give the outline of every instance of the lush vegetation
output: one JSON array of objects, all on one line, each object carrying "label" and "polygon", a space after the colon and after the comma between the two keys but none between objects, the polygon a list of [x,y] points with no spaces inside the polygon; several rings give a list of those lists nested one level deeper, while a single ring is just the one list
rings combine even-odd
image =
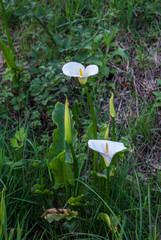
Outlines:
[{"label": "lush vegetation", "polygon": [[[161,188],[161,157],[160,153],[161,135],[160,107],[161,101],[160,57],[159,53],[160,41],[160,10],[161,5],[159,0],[110,0],[106,1],[86,0],[55,0],[51,1],[23,0],[0,0],[0,19],[1,23],[0,52],[0,240],[23,239],[126,239],[138,239],[159,240],[161,235],[161,204],[160,200]],[[61,68],[66,64],[73,61],[86,65],[97,65],[100,73],[88,77],[86,85],[81,85],[77,78],[64,75]],[[88,140],[94,138],[100,140],[110,140],[123,143],[129,152],[119,152],[116,145],[115,150],[117,154],[108,163],[96,152],[102,152],[94,147],[95,153],[88,146]],[[109,141],[104,154],[110,156]]]}]

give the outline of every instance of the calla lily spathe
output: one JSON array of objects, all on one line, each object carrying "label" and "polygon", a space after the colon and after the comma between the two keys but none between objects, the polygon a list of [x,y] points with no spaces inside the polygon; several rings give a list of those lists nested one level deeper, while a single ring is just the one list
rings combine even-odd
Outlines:
[{"label": "calla lily spathe", "polygon": [[120,142],[116,142],[107,140],[89,140],[88,143],[89,148],[90,148],[95,151],[100,153],[104,159],[106,166],[109,166],[111,162],[111,161],[115,154],[122,151],[127,149],[124,145],[124,144]]},{"label": "calla lily spathe", "polygon": [[62,70],[64,74],[64,75],[72,77],[77,77],[80,83],[82,84],[86,84],[88,76],[92,76],[97,74],[99,70],[98,71],[98,66],[96,65],[90,65],[85,68],[82,64],[75,62],[68,62],[70,63],[66,63],[63,67]]}]

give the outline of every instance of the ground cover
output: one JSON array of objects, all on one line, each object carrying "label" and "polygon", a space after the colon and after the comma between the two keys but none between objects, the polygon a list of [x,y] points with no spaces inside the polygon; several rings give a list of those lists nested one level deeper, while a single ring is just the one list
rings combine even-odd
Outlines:
[{"label": "ground cover", "polygon": [[[65,1],[20,1],[3,1],[13,46],[14,55],[8,50],[8,55],[14,60],[16,65],[7,63],[4,53],[4,44],[12,49],[7,37],[2,8],[0,14],[1,23],[0,80],[0,188],[1,193],[0,218],[0,239],[160,239],[161,231],[160,213],[161,209],[160,195],[161,171],[160,162],[161,158],[160,151],[161,136],[160,87],[160,4],[159,0],[133,1]],[[109,201],[105,182],[106,174],[101,170],[100,175],[93,170],[94,158],[93,153],[88,147],[88,140],[93,138],[91,114],[85,87],[80,84],[77,78],[65,76],[62,71],[63,64],[73,61],[79,62],[86,66],[92,64],[98,65],[99,73],[88,78],[86,85],[96,114],[98,139],[104,139],[105,132],[109,124],[109,132],[108,141],[113,139],[113,117],[115,121],[115,140],[124,143],[129,152],[119,156],[117,160],[116,168],[111,168],[110,189],[110,196]],[[63,106],[56,103],[65,104],[67,95],[77,134],[72,133],[76,140],[73,144],[75,155],[79,163],[79,180],[70,185],[70,181],[66,182],[64,172],[63,153],[59,152],[58,144],[53,137],[58,125],[62,132],[55,136],[66,134],[61,130],[64,128],[56,118],[63,119]],[[110,113],[110,102],[111,92],[114,93],[115,118]],[[98,155],[98,162],[100,169],[105,168],[102,158]],[[49,223],[46,219],[48,213],[57,218]],[[73,198],[75,193],[73,185],[79,188],[77,198]],[[51,162],[56,156],[57,160],[51,166]],[[55,108],[62,109],[56,114]],[[104,180],[104,188],[99,187]],[[60,139],[64,144],[66,139]],[[72,167],[70,177],[74,172]],[[70,152],[66,146],[65,151]],[[71,163],[68,167],[70,173]],[[56,169],[62,173],[57,174]],[[57,157],[61,154],[61,159]]]}]

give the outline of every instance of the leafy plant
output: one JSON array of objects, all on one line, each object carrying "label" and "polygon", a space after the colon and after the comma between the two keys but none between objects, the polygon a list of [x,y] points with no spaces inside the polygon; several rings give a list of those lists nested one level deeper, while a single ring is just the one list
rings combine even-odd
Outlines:
[{"label": "leafy plant", "polygon": [[0,4],[2,9],[4,23],[6,32],[9,45],[9,49],[6,45],[4,41],[0,40],[0,47],[3,53],[5,60],[7,64],[8,68],[12,69],[10,71],[12,75],[13,73],[12,82],[14,84],[18,84],[19,82],[19,76],[21,71],[22,73],[22,69],[21,68],[17,66],[16,62],[16,58],[15,58],[13,46],[11,37],[8,26],[6,14],[4,6],[2,0],[0,0]]}]

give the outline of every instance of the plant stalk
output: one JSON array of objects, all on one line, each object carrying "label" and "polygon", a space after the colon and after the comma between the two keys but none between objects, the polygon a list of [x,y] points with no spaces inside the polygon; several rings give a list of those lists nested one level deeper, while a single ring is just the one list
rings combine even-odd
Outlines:
[{"label": "plant stalk", "polygon": [[[87,88],[86,85],[83,85],[86,93],[88,104],[89,102],[91,114],[92,115],[93,127],[93,131],[94,139],[97,139],[97,125],[95,113],[91,99]],[[94,171],[97,172],[97,159],[98,153],[96,152],[94,152]]]},{"label": "plant stalk", "polygon": [[[72,144],[69,144],[73,159],[74,163],[74,170],[75,180],[78,180],[79,171],[77,158],[76,158]],[[78,181],[76,181],[75,188],[75,197],[77,195],[78,189]]]},{"label": "plant stalk", "polygon": [[[110,187],[109,174],[109,167],[107,167],[106,170],[107,177],[106,184],[106,202],[109,207],[110,197]],[[109,212],[109,209],[106,209],[108,215]]]},{"label": "plant stalk", "polygon": [[115,141],[115,117],[112,117],[112,141]]},{"label": "plant stalk", "polygon": [[109,175],[109,167],[107,167],[106,170],[107,177],[106,186],[106,191],[107,203],[109,206],[110,194],[110,188]]}]

